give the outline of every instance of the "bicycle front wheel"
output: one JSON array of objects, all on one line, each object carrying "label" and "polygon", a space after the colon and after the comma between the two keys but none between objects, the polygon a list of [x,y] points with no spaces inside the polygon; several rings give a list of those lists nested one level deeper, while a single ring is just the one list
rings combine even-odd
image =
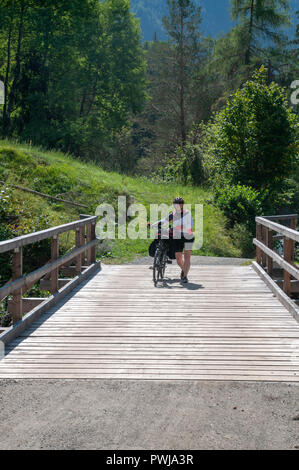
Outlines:
[{"label": "bicycle front wheel", "polygon": [[157,283],[159,279],[159,270],[160,264],[159,259],[160,261],[160,251],[158,248],[155,253],[153,267],[153,281],[156,288],[157,284]]}]

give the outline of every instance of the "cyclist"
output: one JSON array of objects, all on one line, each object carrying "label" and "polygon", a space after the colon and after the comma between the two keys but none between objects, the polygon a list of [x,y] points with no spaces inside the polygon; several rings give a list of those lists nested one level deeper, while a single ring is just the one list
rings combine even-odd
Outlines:
[{"label": "cyclist", "polygon": [[[193,228],[193,220],[191,212],[188,210],[184,210],[184,199],[180,197],[176,197],[173,201],[174,208],[175,210],[165,218],[153,224],[148,224],[149,227],[161,226],[166,223],[172,222],[173,230],[173,237],[172,242],[174,245],[174,249],[177,263],[181,269],[181,279],[183,283],[188,283],[188,274],[190,270],[192,249],[194,241]],[[183,251],[184,253],[184,260],[183,257]]]}]

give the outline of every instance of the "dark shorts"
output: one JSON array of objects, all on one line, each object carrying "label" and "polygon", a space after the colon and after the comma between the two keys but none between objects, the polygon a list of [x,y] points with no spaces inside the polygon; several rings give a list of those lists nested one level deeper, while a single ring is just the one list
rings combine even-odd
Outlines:
[{"label": "dark shorts", "polygon": [[175,253],[181,253],[185,250],[192,250],[194,241],[194,238],[190,239],[188,239],[183,237],[180,239],[173,239],[173,244]]}]

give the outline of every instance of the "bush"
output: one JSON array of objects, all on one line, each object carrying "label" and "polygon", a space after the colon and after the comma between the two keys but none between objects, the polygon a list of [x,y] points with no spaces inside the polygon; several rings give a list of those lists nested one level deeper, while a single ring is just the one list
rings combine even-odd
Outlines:
[{"label": "bush", "polygon": [[194,186],[199,186],[207,181],[207,176],[204,168],[201,150],[199,145],[190,143],[187,143],[185,147],[176,147],[175,155],[168,158],[168,163],[163,167],[158,170],[158,177],[167,182],[173,182],[181,184],[191,184]]},{"label": "bush", "polygon": [[215,203],[224,213],[229,221],[229,225],[232,229],[236,224],[245,224],[252,235],[255,231],[255,217],[258,215],[262,215],[262,197],[260,193],[252,188],[247,186],[235,185],[237,186],[231,186],[217,187],[215,191]]},{"label": "bush", "polygon": [[297,117],[289,107],[285,90],[273,83],[267,86],[266,71],[263,67],[255,73],[252,80],[246,82],[243,88],[230,97],[226,106],[216,117],[214,123],[218,131],[214,135],[213,152],[213,172],[212,176],[218,180],[228,184],[249,186],[264,193],[266,190],[271,198],[280,193],[284,180],[292,175],[298,152],[298,143],[296,143],[296,129]]},{"label": "bush", "polygon": [[237,222],[231,231],[231,237],[234,243],[241,251],[241,256],[245,258],[255,258],[255,248],[253,244],[253,234],[248,230],[248,226],[243,224],[237,224]]}]

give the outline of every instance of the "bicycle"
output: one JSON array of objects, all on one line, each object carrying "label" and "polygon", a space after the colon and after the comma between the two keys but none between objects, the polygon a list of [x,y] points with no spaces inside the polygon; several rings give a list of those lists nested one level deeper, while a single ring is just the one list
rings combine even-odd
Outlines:
[{"label": "bicycle", "polygon": [[[171,231],[167,230],[160,230],[157,235],[158,235],[158,241],[154,257],[153,268],[153,281],[156,288],[158,281],[163,281],[167,264],[172,264],[172,260],[168,260],[169,245],[170,239],[169,239],[172,235]],[[166,236],[168,238],[162,238]]]}]

